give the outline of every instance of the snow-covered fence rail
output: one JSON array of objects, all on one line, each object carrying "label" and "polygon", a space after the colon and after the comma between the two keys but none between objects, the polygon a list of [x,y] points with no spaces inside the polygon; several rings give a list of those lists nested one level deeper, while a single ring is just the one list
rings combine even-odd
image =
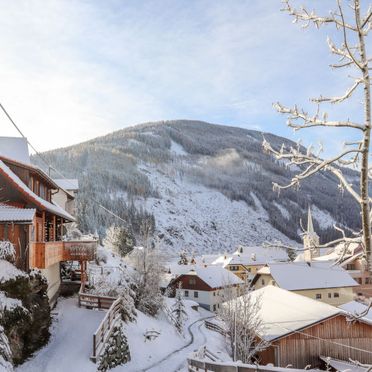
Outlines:
[{"label": "snow-covered fence rail", "polygon": [[84,291],[84,284],[82,283],[79,293],[78,300],[79,307],[84,306],[87,308],[109,309],[110,308],[117,298],[115,297],[97,295],[86,293]]},{"label": "snow-covered fence rail", "polygon": [[175,327],[178,332],[182,328],[180,327],[179,326],[179,322],[174,315],[170,309],[165,305],[163,306],[163,310],[168,319]]},{"label": "snow-covered fence rail", "polygon": [[228,333],[224,328],[213,322],[206,320],[205,321],[205,327],[210,330],[217,332],[224,336],[226,336]]},{"label": "snow-covered fence rail", "polygon": [[119,298],[114,301],[93,336],[93,350],[91,358],[92,361],[96,362],[104,348],[106,342],[110,336],[116,324],[121,318],[121,313],[124,307],[123,300],[120,296]]},{"label": "snow-covered fence rail", "polygon": [[218,361],[216,362],[210,361],[210,362],[202,359],[194,358],[188,358],[188,371],[191,372],[203,371],[214,372],[255,372],[259,371],[264,372],[281,372],[285,371],[292,372],[304,372],[304,370],[295,369],[287,368],[283,368],[271,366],[265,366],[250,364],[245,364],[230,362],[222,362]]}]

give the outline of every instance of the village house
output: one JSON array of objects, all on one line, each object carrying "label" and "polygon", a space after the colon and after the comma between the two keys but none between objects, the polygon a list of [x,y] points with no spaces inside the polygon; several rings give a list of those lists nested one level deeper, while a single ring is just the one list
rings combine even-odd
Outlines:
[{"label": "village house", "polygon": [[370,274],[367,269],[367,265],[362,247],[359,242],[351,242],[346,248],[343,243],[330,250],[328,254],[315,259],[316,261],[327,262],[338,265],[346,270],[349,274],[359,285],[358,287],[354,287],[354,291],[357,295],[367,297],[372,297],[372,282]]},{"label": "village house", "polygon": [[48,296],[52,305],[58,295],[61,281],[60,274],[60,263],[64,261],[79,261],[83,279],[85,276],[87,261],[95,258],[97,241],[62,241],[65,233],[65,224],[75,221],[73,216],[53,200],[53,195],[61,189],[47,174],[38,167],[31,164],[28,152],[27,141],[22,138],[0,138],[0,240],[8,240],[13,243],[16,251],[16,266],[24,270],[39,268],[48,280]]},{"label": "village house", "polygon": [[352,359],[363,363],[372,364],[372,324],[364,318],[351,323],[347,319],[347,313],[333,306],[270,285],[256,291],[251,292],[252,300],[259,301],[259,316],[262,322],[262,327],[257,330],[257,336],[270,343],[267,349],[258,353],[259,364],[264,365],[270,363],[279,367],[285,367],[289,365],[294,368],[299,368],[303,369],[307,366],[318,368],[324,366],[323,356],[345,361]]},{"label": "village house", "polygon": [[52,179],[57,185],[59,187],[58,191],[53,194],[53,200],[57,204],[65,209],[69,213],[74,216],[76,216],[76,206],[75,199],[77,195],[79,188],[79,184],[77,179]]},{"label": "village house", "polygon": [[229,271],[219,266],[196,266],[191,270],[184,274],[179,275],[172,283],[173,288],[176,288],[177,294],[180,290],[182,297],[193,300],[198,303],[202,307],[211,311],[217,311],[222,303],[228,299],[236,297],[242,293],[244,289],[244,282]]},{"label": "village house", "polygon": [[258,271],[252,282],[252,286],[257,290],[268,285],[272,285],[322,302],[336,306],[349,302],[354,299],[354,293],[353,289],[359,284],[350,276],[346,270],[337,266],[332,266],[328,263],[318,262],[309,263],[305,262],[291,262],[289,263],[270,263]]},{"label": "village house", "polygon": [[260,269],[266,264],[270,262],[287,262],[289,259],[287,254],[284,249],[272,247],[250,246],[249,247],[239,246],[233,254],[229,256],[225,256],[224,260],[217,260],[212,263],[217,264],[221,261],[223,262],[223,267],[232,272],[244,281],[251,282],[258,271]]}]

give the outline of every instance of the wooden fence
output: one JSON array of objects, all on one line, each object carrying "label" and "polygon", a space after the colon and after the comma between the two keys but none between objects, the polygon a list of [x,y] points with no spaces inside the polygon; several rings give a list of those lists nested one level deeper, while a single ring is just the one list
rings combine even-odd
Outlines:
[{"label": "wooden fence", "polygon": [[188,358],[188,371],[191,372],[258,372],[256,371],[265,372],[282,372],[285,370],[289,372],[304,372],[304,370],[295,369],[287,368],[286,369],[272,366],[266,366],[245,364],[241,364],[237,365],[232,362],[219,362],[207,361],[202,359],[194,358]]},{"label": "wooden fence", "polygon": [[229,333],[224,328],[213,322],[206,320],[205,321],[205,327],[210,330],[217,332],[224,336],[225,336]]},{"label": "wooden fence", "polygon": [[91,358],[92,361],[96,362],[100,355],[104,349],[104,345],[110,336],[117,322],[121,320],[121,311],[123,308],[123,299],[120,297],[114,301],[111,305],[104,318],[96,331],[93,336],[93,350]]},{"label": "wooden fence", "polygon": [[115,301],[117,299],[116,297],[104,296],[97,295],[86,293],[85,292],[85,285],[86,284],[82,283],[79,293],[78,300],[79,307],[84,306],[87,308],[92,309],[96,308],[97,309],[109,309]]}]

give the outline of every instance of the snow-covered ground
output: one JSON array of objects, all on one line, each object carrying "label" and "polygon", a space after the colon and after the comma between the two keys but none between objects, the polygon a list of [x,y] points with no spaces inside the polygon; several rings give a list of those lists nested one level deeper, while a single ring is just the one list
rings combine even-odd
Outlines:
[{"label": "snow-covered ground", "polygon": [[17,372],[65,372],[70,370],[86,372],[96,372],[96,365],[89,360],[92,352],[92,336],[106,313],[103,311],[88,310],[77,306],[77,297],[65,299],[60,299],[54,313],[56,313],[53,320],[52,335],[50,342],[43,348],[31,359],[16,369]]},{"label": "snow-covered ground", "polygon": [[228,251],[233,251],[238,244],[249,245],[259,245],[266,241],[280,241],[286,244],[298,245],[269,224],[267,211],[263,208],[257,197],[252,193],[257,208],[250,208],[244,201],[232,201],[219,192],[200,185],[193,184],[164,167],[161,171],[143,164],[141,168],[157,188],[162,198],[137,199],[137,205],[142,205],[154,214],[156,221],[156,226],[159,233],[164,234],[163,247],[168,253],[175,255],[182,249],[194,249],[196,254],[204,254]]},{"label": "snow-covered ground", "polygon": [[[179,335],[172,324],[167,320],[166,315],[162,312],[154,318],[138,312],[137,321],[126,325],[125,330],[128,340],[132,359],[128,364],[116,367],[112,370],[118,372],[149,371],[186,371],[186,361],[188,354],[198,349],[208,343],[208,349],[225,361],[230,359],[225,350],[225,339],[217,333],[207,330],[204,325],[204,319],[215,315],[203,309],[196,311],[191,308],[193,302],[185,301],[188,318],[185,324],[185,332],[184,336]],[[59,300],[55,313],[52,330],[52,336],[50,342],[31,359],[17,368],[15,372],[64,372],[69,370],[85,372],[96,372],[97,365],[89,360],[92,350],[92,336],[106,313],[102,311],[89,310],[77,307],[77,297]],[[160,331],[160,336],[152,341],[145,340],[144,333],[149,329]],[[168,307],[172,305],[174,299],[166,299]]]}]

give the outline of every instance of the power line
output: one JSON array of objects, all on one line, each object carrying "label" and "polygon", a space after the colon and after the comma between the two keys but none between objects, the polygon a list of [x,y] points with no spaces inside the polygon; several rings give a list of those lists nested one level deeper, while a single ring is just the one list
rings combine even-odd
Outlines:
[{"label": "power line", "polygon": [[[71,185],[70,186],[74,188],[75,187],[61,172],[51,165],[31,143],[23,133],[14,121],[0,101],[0,107],[14,127],[15,127],[18,132],[27,142],[27,143],[35,153],[45,164],[48,168],[53,170],[65,180],[68,182],[66,183]],[[91,200],[107,213],[108,213],[114,217],[125,223],[127,223],[128,222],[109,209],[105,207],[99,202],[92,197],[90,197]]]}]

